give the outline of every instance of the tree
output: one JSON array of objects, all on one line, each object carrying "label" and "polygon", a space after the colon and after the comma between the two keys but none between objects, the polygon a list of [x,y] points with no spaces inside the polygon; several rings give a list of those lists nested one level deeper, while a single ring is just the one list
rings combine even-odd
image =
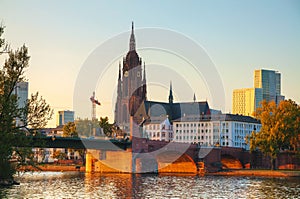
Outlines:
[{"label": "tree", "polygon": [[271,163],[271,170],[276,169],[275,165],[275,161],[280,151],[284,150],[288,150],[299,151],[300,117],[300,110],[299,106],[294,101],[290,100],[285,100],[280,102],[280,103],[277,107],[274,101],[268,103],[265,101],[262,102],[261,107],[256,110],[255,114],[256,118],[261,121],[262,127],[259,132],[252,132],[250,139],[250,150],[253,151],[258,148],[261,152],[270,157]]},{"label": "tree", "polygon": [[74,122],[69,122],[63,126],[63,137],[78,137],[78,134],[76,130],[76,126]]},{"label": "tree", "polygon": [[[13,175],[16,171],[17,167],[26,164],[33,164],[33,158],[32,151],[30,148],[18,147],[24,145],[24,143],[30,143],[33,135],[35,135],[37,130],[43,127],[47,124],[47,120],[51,119],[53,112],[50,107],[43,98],[38,96],[38,93],[31,95],[31,97],[22,107],[18,106],[18,97],[14,92],[18,83],[26,80],[24,75],[25,71],[28,67],[29,63],[28,49],[25,45],[14,51],[10,50],[5,43],[5,40],[1,38],[3,33],[4,27],[0,27],[0,54],[7,53],[8,57],[5,61],[4,65],[0,69],[0,172],[0,184],[6,180],[12,181]],[[9,164],[13,160],[17,160],[17,165]],[[15,123],[18,119],[20,123]]]},{"label": "tree", "polygon": [[100,121],[99,124],[101,128],[102,128],[105,135],[109,137],[113,136],[112,135],[113,128],[113,124],[109,124],[108,117],[102,118],[104,117],[100,117]]},{"label": "tree", "polygon": [[79,118],[75,120],[76,127],[77,131],[80,136],[84,136],[88,137],[97,135],[100,128],[99,123],[99,121],[97,119],[95,120],[82,119]]}]

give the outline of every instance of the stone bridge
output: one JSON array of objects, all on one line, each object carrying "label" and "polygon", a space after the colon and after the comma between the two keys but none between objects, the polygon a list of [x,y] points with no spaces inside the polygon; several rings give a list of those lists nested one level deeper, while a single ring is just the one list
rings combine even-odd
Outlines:
[{"label": "stone bridge", "polygon": [[221,154],[222,169],[235,169],[250,168],[251,159],[251,155],[250,152],[242,148],[232,147],[222,147]]},{"label": "stone bridge", "polygon": [[131,142],[128,141],[97,139],[67,138],[63,137],[32,137],[32,142],[25,146],[18,146],[21,147],[61,148],[86,149],[86,172],[106,172],[147,173],[155,172],[164,173],[195,173],[204,171],[204,169],[209,172],[217,171],[222,168],[243,168],[249,166],[251,157],[249,152],[240,148],[226,147],[202,147],[197,144],[182,143],[161,141],[149,140],[145,138],[139,138],[133,137]]},{"label": "stone bridge", "polygon": [[[248,163],[247,157],[251,156],[244,157],[248,152],[238,148],[233,148],[225,147],[227,148],[215,147],[202,147],[197,144],[180,143],[172,142],[149,140],[145,138],[133,138],[132,141],[131,147],[121,151],[99,150],[88,150],[86,161],[86,172],[102,172],[147,173],[151,173],[155,172],[162,173],[198,173],[206,170],[206,172],[212,172],[220,170],[223,162],[222,158],[225,157],[230,156],[235,164],[236,160],[244,168],[244,163]],[[227,164],[226,168],[229,168],[230,164]]]}]

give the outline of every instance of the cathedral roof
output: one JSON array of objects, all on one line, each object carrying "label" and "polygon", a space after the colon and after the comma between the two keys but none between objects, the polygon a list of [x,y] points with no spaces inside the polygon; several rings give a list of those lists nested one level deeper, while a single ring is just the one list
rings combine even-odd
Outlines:
[{"label": "cathedral roof", "polygon": [[173,103],[168,103],[152,101],[145,101],[145,106],[146,112],[149,117],[156,117],[166,115],[170,116],[172,120],[180,118],[186,115],[209,115],[210,113],[209,105],[206,101],[202,102],[193,102]]}]

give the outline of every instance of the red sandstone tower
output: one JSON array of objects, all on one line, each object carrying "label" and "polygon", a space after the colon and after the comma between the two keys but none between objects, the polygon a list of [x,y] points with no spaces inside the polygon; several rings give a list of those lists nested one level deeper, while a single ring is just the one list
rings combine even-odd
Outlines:
[{"label": "red sandstone tower", "polygon": [[136,51],[136,45],[134,31],[134,25],[132,21],[132,27],[129,45],[129,51],[123,59],[123,64],[121,69],[121,62],[119,65],[119,71],[117,91],[117,98],[115,108],[115,118],[114,120],[116,125],[127,131],[129,131],[130,116],[134,116],[136,112],[144,100],[146,100],[146,86],[145,63],[142,71],[142,58],[140,58]]}]

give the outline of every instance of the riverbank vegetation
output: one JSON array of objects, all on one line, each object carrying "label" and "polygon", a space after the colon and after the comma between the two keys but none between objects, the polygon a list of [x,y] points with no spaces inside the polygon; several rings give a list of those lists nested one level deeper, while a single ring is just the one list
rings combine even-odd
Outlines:
[{"label": "riverbank vegetation", "polygon": [[278,106],[273,101],[268,103],[265,101],[262,102],[261,107],[257,109],[255,113],[255,117],[261,121],[262,127],[259,132],[253,132],[249,138],[250,146],[251,151],[259,150],[266,155],[270,156],[271,166],[272,170],[276,169],[275,161],[279,153],[283,151],[291,151],[298,154],[298,159],[300,152],[300,106],[295,102],[291,100],[285,100],[280,102]]},{"label": "riverbank vegetation", "polygon": [[0,68],[0,184],[2,183],[13,182],[13,174],[16,172],[17,168],[23,165],[34,165],[32,148],[18,147],[27,142],[31,142],[32,136],[38,136],[38,129],[45,127],[48,121],[52,118],[53,111],[43,98],[37,93],[31,95],[28,100],[21,101],[18,92],[20,83],[26,82],[25,72],[29,65],[29,61],[30,57],[28,52],[28,48],[24,45],[16,50],[12,50],[2,36],[4,32],[4,27],[0,25],[0,56],[4,56],[6,58],[4,63]]}]

